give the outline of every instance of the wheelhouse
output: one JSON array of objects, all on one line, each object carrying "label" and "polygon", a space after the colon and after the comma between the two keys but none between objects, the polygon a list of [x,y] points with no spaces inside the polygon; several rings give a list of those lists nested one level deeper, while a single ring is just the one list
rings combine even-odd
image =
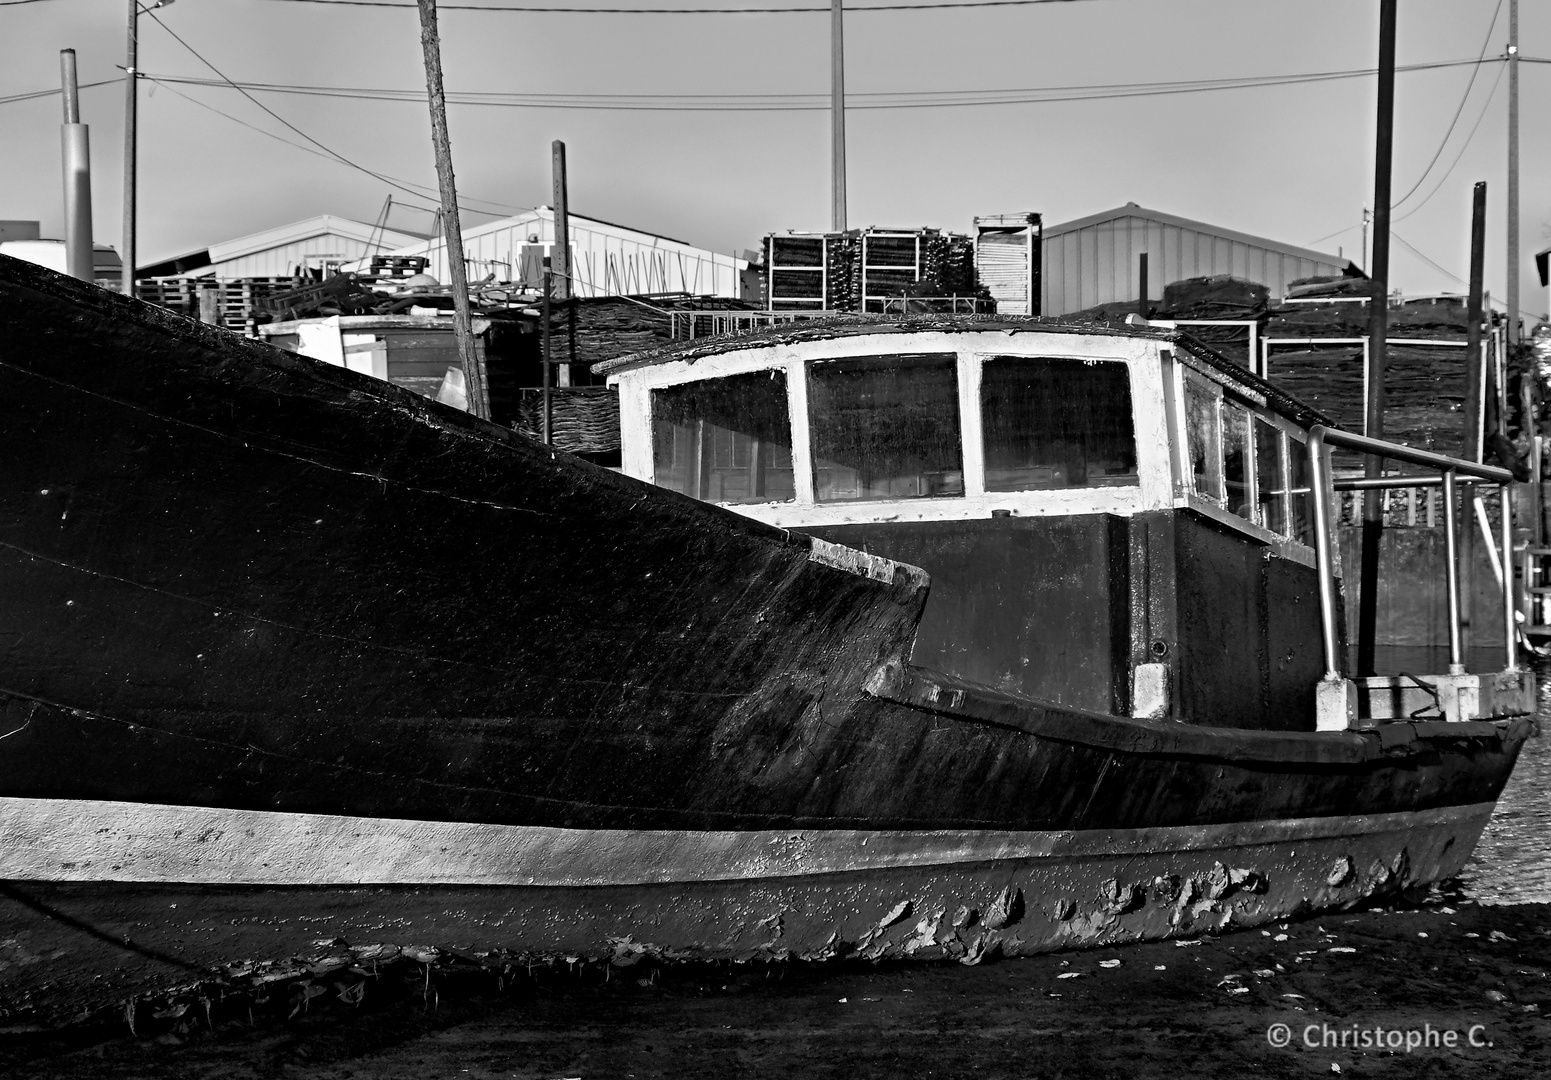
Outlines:
[{"label": "wheelhouse", "polygon": [[1307,565],[1313,558],[1306,443],[1308,426],[1324,419],[1203,350],[1192,350],[1171,333],[1074,331],[1056,327],[902,333],[863,324],[775,341],[732,339],[613,364],[610,375],[620,394],[625,473],[782,527],[1103,513],[1121,515],[1189,507]]},{"label": "wheelhouse", "polygon": [[[1308,730],[1415,717],[1433,706],[1451,719],[1490,716],[1521,706],[1531,684],[1510,657],[1501,676],[1467,676],[1460,659],[1457,574],[1450,559],[1450,672],[1425,684],[1411,676],[1343,678],[1344,632],[1331,508],[1333,488],[1443,482],[1449,507],[1456,476],[1508,490],[1506,471],[1335,431],[1320,414],[1168,326],[1076,327],[1038,321],[860,320],[789,325],[763,334],[695,341],[598,365],[619,391],[625,473],[775,525],[924,568],[933,580],[912,653],[913,664],[1066,707],[1222,727]],[[1430,479],[1411,473],[1371,481],[1330,479],[1326,443],[1438,472]],[[1504,619],[1512,618],[1512,581],[1504,584]]]}]

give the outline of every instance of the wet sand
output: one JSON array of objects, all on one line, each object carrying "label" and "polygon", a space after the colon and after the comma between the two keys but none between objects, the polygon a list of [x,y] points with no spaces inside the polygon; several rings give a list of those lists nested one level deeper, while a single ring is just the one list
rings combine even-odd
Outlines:
[{"label": "wet sand", "polygon": [[[134,1038],[124,1017],[68,1033],[12,1032],[0,1036],[0,1074],[8,1077],[197,1078],[487,1078],[959,1077],[1331,1076],[1551,1077],[1551,904],[1486,907],[1456,896],[1409,910],[1336,913],[1190,943],[1166,942],[985,963],[724,965],[654,969],[589,967],[497,975],[403,962],[360,983],[338,978],[289,987],[266,1003],[220,1002],[173,1017],[137,1016]],[[1380,1050],[1352,1044],[1377,1027],[1387,1043],[1393,1031],[1437,1032],[1439,1045]],[[1267,1030],[1275,1023],[1288,1025],[1292,1046],[1272,1047]]]}]

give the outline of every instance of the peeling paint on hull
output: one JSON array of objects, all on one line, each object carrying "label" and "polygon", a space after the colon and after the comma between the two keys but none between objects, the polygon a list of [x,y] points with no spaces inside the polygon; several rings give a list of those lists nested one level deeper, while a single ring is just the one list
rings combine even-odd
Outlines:
[{"label": "peeling paint on hull", "polygon": [[36,1007],[67,1001],[74,1008],[230,970],[229,964],[306,956],[326,940],[425,952],[495,953],[502,962],[570,958],[629,964],[647,956],[658,960],[913,959],[974,963],[993,955],[1013,956],[1250,927],[1449,877],[1459,871],[1491,813],[1490,803],[1442,811],[1299,823],[1296,837],[1215,846],[1207,829],[1191,843],[1115,852],[1113,835],[1076,836],[1065,853],[978,862],[719,880],[582,886],[227,886],[11,880],[0,886],[0,975],[7,999],[29,998]]}]

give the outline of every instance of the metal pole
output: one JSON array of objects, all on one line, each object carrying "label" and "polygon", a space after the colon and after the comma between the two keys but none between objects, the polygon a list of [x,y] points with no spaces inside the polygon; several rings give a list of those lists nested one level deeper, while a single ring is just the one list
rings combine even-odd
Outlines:
[{"label": "metal pole", "polygon": [[1460,628],[1460,597],[1458,569],[1456,495],[1457,491],[1457,474],[1452,468],[1443,473],[1443,505],[1445,517],[1445,532],[1447,575],[1447,592],[1450,658],[1449,663],[1450,674],[1464,674],[1463,652]]},{"label": "metal pole", "polygon": [[74,49],[65,49],[60,52],[64,114],[62,131],[63,201],[67,274],[86,281],[95,281],[90,172],[89,127],[80,122],[76,57]]},{"label": "metal pole", "polygon": [[1517,625],[1516,612],[1518,608],[1515,583],[1515,569],[1512,559],[1513,552],[1512,531],[1512,486],[1504,483],[1500,488],[1501,512],[1500,531],[1503,577],[1502,582],[1506,664],[1505,670],[1514,670],[1517,665]]},{"label": "metal pole", "polygon": [[1148,299],[1149,288],[1148,265],[1148,252],[1139,253],[1138,272],[1139,296],[1137,313],[1141,319],[1147,319],[1149,314]]},{"label": "metal pole", "polygon": [[[1365,435],[1380,440],[1384,435],[1385,370],[1387,355],[1387,303],[1389,258],[1396,21],[1396,0],[1381,0],[1373,221],[1372,292],[1370,306]],[[1383,522],[1380,492],[1368,491],[1364,500],[1358,632],[1358,675],[1374,675],[1379,556]],[[1371,454],[1365,460],[1365,477],[1382,476],[1383,460]],[[1457,619],[1451,631],[1457,633]]]},{"label": "metal pole", "polygon": [[439,182],[444,242],[454,301],[454,329],[460,360],[465,376],[471,413],[485,419],[490,419],[490,403],[485,369],[474,341],[461,229],[446,117],[437,19],[436,0],[418,0],[433,140]]},{"label": "metal pole", "polygon": [[137,19],[140,0],[128,0],[128,11],[125,80],[125,133],[122,238],[122,293],[127,296],[135,296],[136,230],[136,196],[137,52]]},{"label": "metal pole", "polygon": [[1326,469],[1326,454],[1322,431],[1310,431],[1306,448],[1309,460],[1311,492],[1315,518],[1315,552],[1320,604],[1320,617],[1327,679],[1339,678],[1341,669],[1336,621],[1336,599],[1332,561],[1330,496],[1330,490]]},{"label": "metal pole", "polygon": [[1507,51],[1509,87],[1507,191],[1507,263],[1506,302],[1508,310],[1507,339],[1510,346],[1519,342],[1519,260],[1519,95],[1518,0],[1509,0],[1509,39]]},{"label": "metal pole", "polygon": [[843,0],[831,0],[831,59],[832,81],[831,107],[832,150],[832,231],[843,232],[847,230],[847,202],[843,26]]}]

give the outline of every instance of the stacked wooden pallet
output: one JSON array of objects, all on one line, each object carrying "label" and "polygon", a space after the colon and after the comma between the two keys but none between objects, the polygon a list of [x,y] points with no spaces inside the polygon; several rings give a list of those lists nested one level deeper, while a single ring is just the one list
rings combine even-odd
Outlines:
[{"label": "stacked wooden pallet", "polygon": [[[550,404],[552,445],[568,452],[601,454],[619,450],[621,445],[618,398],[613,388],[598,386],[550,389]],[[516,429],[536,438],[542,438],[544,407],[542,390],[526,388],[519,390]]]}]

